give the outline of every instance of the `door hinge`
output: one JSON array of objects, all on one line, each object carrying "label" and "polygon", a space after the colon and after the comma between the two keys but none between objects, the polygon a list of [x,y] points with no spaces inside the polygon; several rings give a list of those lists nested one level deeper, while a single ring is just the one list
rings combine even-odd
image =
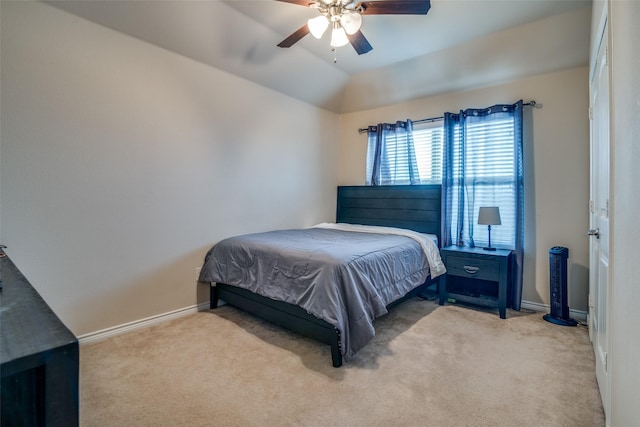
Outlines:
[{"label": "door hinge", "polygon": [[593,108],[591,107],[589,107],[588,112],[589,120],[593,120]]}]

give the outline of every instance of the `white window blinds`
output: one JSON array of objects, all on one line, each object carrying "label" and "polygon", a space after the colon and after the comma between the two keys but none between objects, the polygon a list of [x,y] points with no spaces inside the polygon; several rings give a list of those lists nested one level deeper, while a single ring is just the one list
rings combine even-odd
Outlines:
[{"label": "white window blinds", "polygon": [[[463,194],[465,207],[467,211],[467,226],[463,233],[463,240],[469,240],[471,232],[476,246],[486,245],[488,241],[487,226],[476,225],[480,206],[496,206],[500,207],[501,225],[492,227],[492,245],[512,248],[515,244],[515,211],[516,191],[514,125],[512,118],[501,118],[493,120],[485,116],[481,122],[469,123],[465,126],[466,143],[454,145],[453,168],[454,172],[453,177],[455,182],[462,184],[464,181],[465,190]],[[455,219],[458,214],[458,191],[454,191],[452,215]],[[460,125],[454,128],[454,140],[459,141]],[[471,231],[472,226],[475,231]]]},{"label": "white window blinds", "polygon": [[428,123],[424,124],[415,124],[413,133],[415,149],[420,179],[421,184],[440,184],[442,180],[443,133],[442,123]]},{"label": "white window blinds", "polygon": [[[381,182],[397,184],[411,184],[411,173],[410,168],[417,164],[419,184],[440,184],[442,180],[443,132],[442,123],[424,123],[414,125],[412,134],[413,140],[412,148],[409,144],[407,134],[397,133],[389,133],[384,139],[384,143],[377,148],[381,151],[379,158],[381,165],[378,165],[381,177]],[[371,185],[371,179],[375,161],[376,139],[370,137],[367,155],[366,169],[367,185]]]}]

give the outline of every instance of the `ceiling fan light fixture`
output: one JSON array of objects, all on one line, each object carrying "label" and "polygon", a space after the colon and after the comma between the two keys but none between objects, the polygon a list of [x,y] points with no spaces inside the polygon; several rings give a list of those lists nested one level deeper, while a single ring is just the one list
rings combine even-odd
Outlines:
[{"label": "ceiling fan light fixture", "polygon": [[311,33],[315,38],[320,39],[326,30],[329,24],[327,17],[323,15],[320,15],[307,21],[308,28]]},{"label": "ceiling fan light fixture", "polygon": [[278,1],[312,8],[319,12],[320,16],[307,20],[307,23],[276,45],[282,48],[289,48],[310,33],[316,38],[321,39],[331,23],[332,32],[330,45],[332,50],[350,43],[359,56],[372,50],[372,46],[360,30],[364,15],[426,15],[431,7],[431,0],[334,0],[276,0]]},{"label": "ceiling fan light fixture", "polygon": [[331,39],[330,46],[334,48],[344,46],[349,43],[346,33],[344,29],[340,24],[336,22],[332,31],[332,35]]},{"label": "ceiling fan light fixture", "polygon": [[362,17],[359,13],[351,11],[346,11],[340,18],[340,22],[342,26],[347,34],[352,35],[359,31],[362,23]]}]

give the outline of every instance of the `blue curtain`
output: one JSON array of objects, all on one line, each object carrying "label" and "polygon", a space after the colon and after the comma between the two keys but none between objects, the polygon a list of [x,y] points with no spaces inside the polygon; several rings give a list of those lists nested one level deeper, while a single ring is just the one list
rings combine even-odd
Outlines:
[{"label": "blue curtain", "polygon": [[395,185],[420,184],[420,180],[417,163],[413,138],[413,124],[411,120],[399,121],[394,124],[382,123],[368,128],[368,151],[366,185]]},{"label": "blue curtain", "polygon": [[496,105],[483,109],[470,109],[454,113],[444,113],[444,141],[442,195],[442,245],[474,246],[478,243],[486,242],[486,227],[476,230],[477,215],[480,206],[499,206],[503,225],[492,228],[492,245],[514,250],[515,258],[511,307],[518,311],[521,306],[523,266],[524,223],[523,119],[521,100],[512,105]]}]

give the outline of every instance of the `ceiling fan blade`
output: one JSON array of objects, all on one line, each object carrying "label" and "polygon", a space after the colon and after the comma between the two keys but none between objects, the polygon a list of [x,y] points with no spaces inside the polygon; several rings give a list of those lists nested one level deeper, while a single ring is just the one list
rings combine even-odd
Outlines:
[{"label": "ceiling fan blade", "polygon": [[402,14],[427,14],[431,6],[430,4],[430,0],[388,0],[384,1],[367,1],[361,2],[356,5],[355,10],[358,11],[363,15]]},{"label": "ceiling fan blade", "polygon": [[349,41],[358,54],[361,55],[367,53],[373,48],[359,29],[357,32],[352,35],[347,35]]},{"label": "ceiling fan blade", "polygon": [[309,6],[315,2],[312,0],[277,0],[277,1],[295,4],[307,7],[311,7]]},{"label": "ceiling fan blade", "polygon": [[283,48],[288,48],[297,42],[305,36],[310,32],[307,24],[305,24],[285,39],[276,46]]}]

